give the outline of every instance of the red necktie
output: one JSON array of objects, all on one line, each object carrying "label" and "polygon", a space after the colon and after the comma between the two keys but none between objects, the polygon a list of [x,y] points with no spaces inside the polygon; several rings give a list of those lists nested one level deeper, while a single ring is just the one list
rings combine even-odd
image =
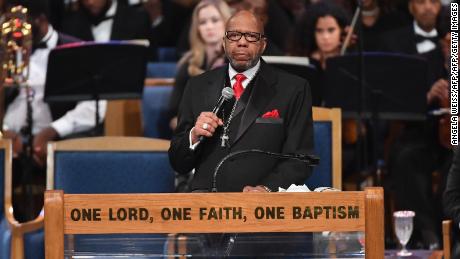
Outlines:
[{"label": "red necktie", "polygon": [[236,100],[240,100],[239,99],[242,94],[244,90],[242,83],[246,78],[247,77],[243,74],[236,74],[234,78],[236,79],[236,81],[233,86],[233,88]]}]

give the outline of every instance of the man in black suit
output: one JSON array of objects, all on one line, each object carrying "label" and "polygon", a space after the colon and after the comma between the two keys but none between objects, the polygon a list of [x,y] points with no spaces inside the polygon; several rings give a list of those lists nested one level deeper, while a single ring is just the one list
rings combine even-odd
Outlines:
[{"label": "man in black suit", "polygon": [[[227,24],[224,40],[224,48],[230,65],[210,71],[189,80],[178,114],[178,126],[172,140],[169,155],[172,166],[178,173],[186,173],[196,169],[191,185],[192,191],[210,191],[214,170],[221,159],[232,152],[253,149],[283,153],[308,153],[312,151],[313,138],[310,89],[307,82],[300,78],[275,69],[265,63],[260,57],[266,45],[262,23],[250,11],[240,11],[230,18]],[[286,188],[291,184],[301,184],[310,176],[310,170],[305,164],[296,161],[276,160],[255,154],[229,160],[222,168],[217,178],[217,190],[223,192],[254,191],[258,192],[275,191],[280,187]],[[222,113],[215,115],[211,111],[224,86],[233,86],[236,96],[225,105]]]},{"label": "man in black suit", "polygon": [[79,0],[80,8],[78,11],[70,13],[65,17],[62,23],[62,30],[63,32],[86,41],[91,41],[106,42],[110,40],[121,40],[144,39],[150,40],[149,58],[153,60],[156,56],[156,48],[152,39],[150,39],[150,19],[147,13],[144,9],[121,4],[114,0]]},{"label": "man in black suit", "polygon": [[384,34],[382,44],[382,50],[387,51],[414,55],[426,53],[433,50],[437,47],[439,38],[436,28],[436,24],[441,8],[441,4],[440,0],[409,0],[408,3],[409,10],[414,19],[413,23],[407,26],[389,32]]}]

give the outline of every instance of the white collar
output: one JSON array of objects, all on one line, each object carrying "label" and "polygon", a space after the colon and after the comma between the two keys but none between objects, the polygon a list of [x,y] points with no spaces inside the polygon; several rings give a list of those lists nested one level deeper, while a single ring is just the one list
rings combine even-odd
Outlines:
[{"label": "white collar", "polygon": [[105,17],[111,17],[115,15],[117,7],[117,0],[112,0],[111,6],[110,7],[107,11],[105,15]]},{"label": "white collar", "polygon": [[417,34],[426,37],[436,37],[438,36],[438,32],[437,32],[436,28],[433,29],[429,32],[427,32],[420,28],[420,27],[414,19],[414,23],[413,23],[415,34]]},{"label": "white collar", "polygon": [[50,49],[52,49],[56,47],[58,42],[58,34],[54,29],[51,24],[49,24],[47,33],[42,39],[40,42],[44,42],[45,43],[47,48]]},{"label": "white collar", "polygon": [[[240,73],[243,74],[244,74],[248,80],[245,81],[249,83],[255,76],[260,67],[260,58],[259,60],[255,66],[243,72]],[[229,64],[229,68],[228,73],[230,80],[230,81],[234,79],[235,75],[239,73]],[[244,89],[245,88],[247,84],[243,84]]]}]

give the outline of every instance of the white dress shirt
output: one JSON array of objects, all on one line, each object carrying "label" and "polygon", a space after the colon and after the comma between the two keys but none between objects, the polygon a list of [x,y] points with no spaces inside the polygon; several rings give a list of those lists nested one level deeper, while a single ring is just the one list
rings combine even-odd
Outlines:
[{"label": "white dress shirt", "polygon": [[[418,54],[422,54],[428,52],[436,48],[436,44],[429,40],[424,40],[416,45]],[[421,29],[418,25],[416,21],[414,21],[414,28],[415,34],[417,34],[426,37],[437,37],[438,33],[436,29],[432,29],[429,33]]]},{"label": "white dress shirt", "polygon": [[[36,49],[30,57],[29,76],[27,83],[33,89],[34,97],[32,104],[33,110],[33,134],[37,134],[46,127],[51,126],[58,132],[59,136],[64,137],[71,134],[83,131],[89,130],[94,127],[95,115],[95,101],[83,101],[78,103],[76,107],[57,120],[53,122],[50,109],[47,103],[44,102],[44,91],[49,52],[58,45],[58,33],[49,24],[48,32],[43,39],[48,48]],[[22,127],[26,125],[27,108],[26,101],[26,94],[25,89],[20,89],[19,94],[7,108],[4,119],[4,128],[18,133]],[[99,101],[99,113],[100,121],[104,120],[107,102],[105,101]]]},{"label": "white dress shirt", "polygon": [[111,5],[107,11],[105,17],[112,17],[109,19],[105,20],[101,22],[98,25],[94,26],[94,24],[91,28],[94,40],[94,41],[99,42],[106,42],[110,40],[111,36],[112,28],[114,19],[113,18],[116,13],[117,7],[117,2],[116,0],[112,0],[112,4]]},{"label": "white dress shirt", "polygon": [[[242,83],[243,88],[246,89],[246,88],[256,75],[260,67],[260,59],[255,66],[243,72],[241,72],[241,74],[245,75],[246,78]],[[229,64],[228,74],[229,76],[230,82],[231,87],[235,84],[236,80],[235,76],[239,73]],[[190,143],[189,147],[191,150],[195,150],[195,149],[200,142],[201,141],[199,141],[192,145],[192,141],[191,134],[194,127],[190,130],[189,137],[189,143]]]}]

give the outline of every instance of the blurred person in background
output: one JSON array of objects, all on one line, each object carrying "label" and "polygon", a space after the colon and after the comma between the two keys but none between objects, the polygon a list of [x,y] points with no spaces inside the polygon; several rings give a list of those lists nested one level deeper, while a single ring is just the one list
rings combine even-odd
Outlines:
[{"label": "blurred person in background", "polygon": [[150,39],[150,21],[149,16],[145,10],[127,5],[120,4],[115,0],[79,0],[79,8],[77,11],[68,13],[64,19],[62,25],[62,31],[68,34],[86,41],[106,42],[112,40],[122,40],[145,39],[150,41],[149,56],[150,61],[156,59],[156,50],[155,41]]},{"label": "blurred person in background", "polygon": [[175,84],[170,103],[170,109],[173,117],[170,123],[171,128],[174,130],[177,125],[177,113],[182,96],[189,78],[225,64],[225,58],[222,43],[225,32],[225,24],[231,14],[228,5],[222,0],[202,0],[196,7],[192,16],[192,25],[190,29],[189,37],[191,44],[191,48],[178,63],[179,68],[178,73],[175,79]]},{"label": "blurred person in background", "polygon": [[[390,148],[389,165],[389,171],[395,194],[395,206],[397,210],[413,210],[417,215],[414,220],[414,234],[410,244],[414,247],[436,249],[440,247],[442,211],[441,204],[441,197],[444,190],[448,171],[452,160],[452,147],[450,143],[450,120],[448,116],[437,116],[429,115],[425,121],[405,122]],[[436,42],[436,48],[419,56],[428,60],[430,87],[427,91],[421,87],[421,91],[425,91],[428,111],[432,111],[441,108],[450,108],[448,73],[450,57],[450,13],[446,12],[441,18],[436,30],[439,39]]]},{"label": "blurred person in background", "polygon": [[379,51],[381,44],[380,42],[382,33],[403,27],[410,23],[406,16],[397,10],[393,5],[393,3],[383,0],[362,0],[362,6],[361,21],[362,25],[363,49],[365,51]]},{"label": "blurred person in background", "polygon": [[[14,214],[18,221],[22,222],[34,219],[43,206],[43,195],[45,188],[47,142],[72,137],[94,135],[95,107],[94,101],[55,103],[48,103],[44,101],[45,80],[48,58],[50,51],[57,46],[78,41],[77,39],[61,33],[55,30],[48,20],[49,10],[48,0],[7,0],[9,6],[21,4],[29,9],[28,17],[32,26],[33,44],[29,65],[29,75],[27,83],[34,91],[32,119],[33,149],[31,154],[26,154],[24,148],[28,137],[24,130],[26,125],[27,107],[26,100],[27,96],[25,88],[7,88],[5,95],[6,111],[3,123],[3,129],[4,137],[12,139],[13,145],[13,202]],[[106,101],[99,101],[99,112],[100,121],[104,121],[106,106]],[[98,129],[97,133],[101,133],[103,129]]]},{"label": "blurred person in background", "polygon": [[345,32],[345,28],[349,25],[349,21],[347,15],[340,6],[330,3],[321,3],[311,5],[309,9],[298,22],[295,28],[291,43],[289,54],[293,56],[302,56],[311,58],[318,62],[320,68],[324,69],[326,65],[326,60],[331,57],[338,56],[342,45],[342,39]]},{"label": "blurred person in background", "polygon": [[408,0],[408,9],[413,18],[413,22],[408,25],[401,28],[390,31],[384,34],[382,41],[382,50],[392,52],[414,55],[426,53],[435,49],[438,45],[439,35],[436,27],[439,15],[441,11],[441,4],[440,0]]},{"label": "blurred person in background", "polygon": [[[171,115],[170,126],[173,131],[177,126],[177,115],[178,111],[186,85],[190,77],[199,75],[206,71],[219,67],[225,64],[226,60],[222,44],[225,33],[225,25],[231,14],[228,5],[222,0],[203,0],[195,7],[192,17],[192,23],[189,34],[189,39],[191,47],[189,51],[185,53],[178,64],[179,68],[175,80],[173,92],[170,101],[170,109]],[[187,191],[188,185],[188,181],[191,175],[178,175],[178,180],[177,191],[182,192]]]},{"label": "blurred person in background", "polygon": [[150,29],[151,35],[151,39],[156,42],[157,47],[176,47],[183,29],[186,25],[192,14],[195,3],[192,2],[188,3],[184,3],[180,1],[175,1],[167,0],[169,1],[157,0],[143,0],[143,7],[149,15],[151,25]]},{"label": "blurred person in background", "polygon": [[279,3],[281,7],[288,16],[291,22],[291,23],[295,24],[301,17],[303,15],[307,8],[311,3],[310,2],[312,1],[308,0],[280,0]]},{"label": "blurred person in background", "polygon": [[[285,46],[290,29],[293,25],[290,21],[288,16],[282,9],[277,1],[273,0],[226,0],[231,9],[232,13],[243,10],[247,10],[255,14],[263,24],[268,41],[267,46],[264,52],[264,55],[280,56],[285,54]],[[188,36],[189,26],[185,26],[178,43],[177,48],[178,53],[185,53],[189,48],[189,43],[187,39]]]}]

